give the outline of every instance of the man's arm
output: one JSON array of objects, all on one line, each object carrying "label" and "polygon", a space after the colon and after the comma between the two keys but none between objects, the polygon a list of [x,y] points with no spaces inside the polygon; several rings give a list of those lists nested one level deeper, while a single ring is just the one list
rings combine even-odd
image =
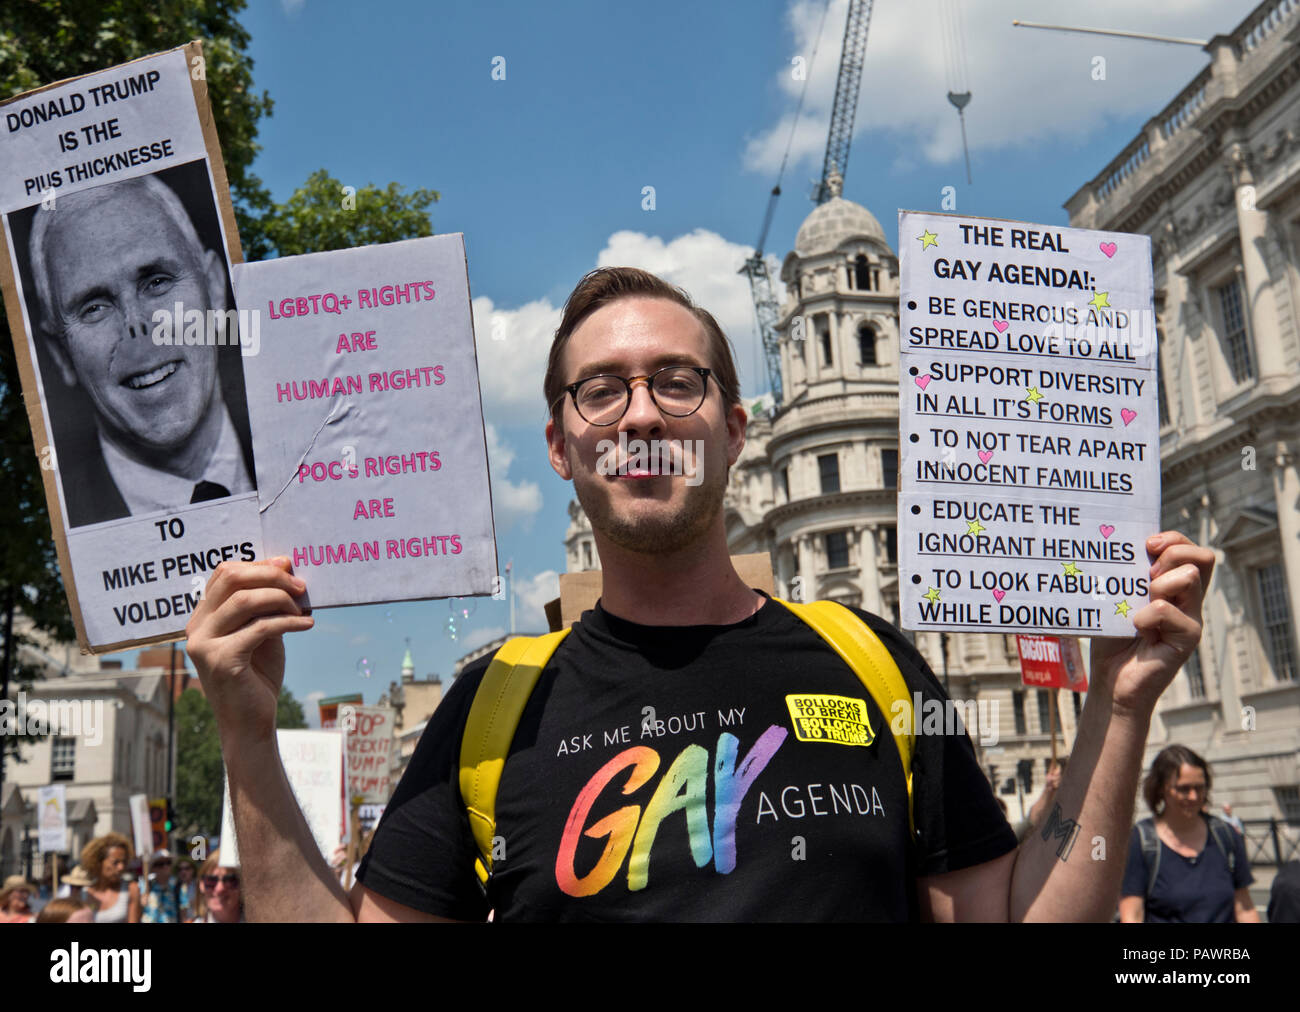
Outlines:
[{"label": "man's arm", "polygon": [[1234,911],[1235,921],[1239,923],[1262,923],[1258,910],[1254,906],[1248,886],[1235,890],[1234,897]]},{"label": "man's arm", "polygon": [[1214,566],[1213,554],[1174,531],[1148,538],[1148,553],[1156,559],[1151,570],[1150,603],[1132,617],[1138,634],[1133,640],[1094,639],[1092,645],[1092,681],[1069,764],[1042,828],[1031,835],[1015,853],[978,866],[918,880],[922,914],[935,920],[1104,921],[1110,918],[1120,889],[1144,745],[1156,702],[1200,639],[1201,603]]},{"label": "man's arm", "polygon": [[287,558],[253,563],[222,563],[210,579],[203,598],[187,626],[188,647],[217,720],[229,781],[232,809],[238,837],[246,911],[249,921],[304,921],[345,922],[359,919],[427,920],[429,916],[395,904],[370,902],[356,890],[351,900],[324,860],[291,790],[278,751],[275,724],[276,707],[284,672],[283,633],[311,629],[313,621],[294,600],[305,591],[304,581],[291,575]]}]

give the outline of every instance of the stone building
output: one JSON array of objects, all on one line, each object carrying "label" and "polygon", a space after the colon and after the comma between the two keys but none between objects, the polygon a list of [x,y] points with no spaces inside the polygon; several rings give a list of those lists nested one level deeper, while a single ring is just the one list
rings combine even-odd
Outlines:
[{"label": "stone building", "polygon": [[1231,800],[1235,814],[1247,820],[1300,816],[1300,660],[1296,635],[1300,614],[1300,258],[1300,7],[1294,0],[1269,0],[1231,31],[1208,41],[1209,65],[1148,121],[1137,137],[1065,203],[1073,226],[1146,234],[1152,237],[1160,368],[1163,523],[1214,549],[1217,562],[1205,609],[1204,635],[1197,655],[1162,698],[1147,747],[1147,761],[1167,743],[1181,743],[1204,755],[1213,767],[1215,801]]}]

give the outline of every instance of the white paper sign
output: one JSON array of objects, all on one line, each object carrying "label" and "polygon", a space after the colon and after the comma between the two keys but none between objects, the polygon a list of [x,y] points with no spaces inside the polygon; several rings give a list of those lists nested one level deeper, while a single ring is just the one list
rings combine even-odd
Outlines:
[{"label": "white paper sign", "polygon": [[150,815],[149,797],[145,794],[135,794],[128,797],[128,805],[131,818],[135,851],[138,856],[143,856],[153,851],[153,839],[152,822]]},{"label": "white paper sign", "polygon": [[180,635],[214,566],[224,559],[249,559],[261,554],[251,441],[229,269],[239,247],[214,132],[205,138],[204,118],[211,119],[204,83],[190,75],[200,51],[193,44],[16,98],[0,107],[0,210],[5,228],[0,274],[41,467],[47,472],[47,498],[79,641],[99,652]]},{"label": "white paper sign", "polygon": [[1133,636],[1132,615],[1147,603],[1149,566],[1144,540],[1161,529],[1156,335],[1149,237],[949,215],[900,212],[901,282],[899,569],[904,629]]},{"label": "white paper sign", "polygon": [[68,849],[67,832],[67,811],[65,786],[61,784],[41,786],[38,791],[38,845],[41,852],[63,853]]},{"label": "white paper sign", "polygon": [[[343,781],[342,732],[334,730],[277,730],[278,746],[288,781],[322,854],[328,863],[339,844],[343,815],[342,792]],[[224,785],[221,836],[221,866],[237,867],[240,862],[227,779]]]},{"label": "white paper sign", "polygon": [[305,581],[313,607],[492,593],[497,570],[488,474],[463,239],[457,234],[241,265],[234,274],[239,306],[259,316],[260,354],[244,363],[250,413],[257,438],[257,473],[266,554],[287,556]]}]

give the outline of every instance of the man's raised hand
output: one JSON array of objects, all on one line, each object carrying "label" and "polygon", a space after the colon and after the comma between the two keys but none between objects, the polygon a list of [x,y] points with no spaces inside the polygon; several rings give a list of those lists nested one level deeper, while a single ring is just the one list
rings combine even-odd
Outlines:
[{"label": "man's raised hand", "polygon": [[209,581],[203,597],[186,627],[187,650],[194,659],[205,694],[213,708],[224,741],[234,733],[246,742],[263,742],[274,739],[277,705],[284,672],[283,633],[310,629],[315,622],[295,600],[305,592],[305,582],[292,574],[289,559],[281,557],[253,562],[222,562]]}]

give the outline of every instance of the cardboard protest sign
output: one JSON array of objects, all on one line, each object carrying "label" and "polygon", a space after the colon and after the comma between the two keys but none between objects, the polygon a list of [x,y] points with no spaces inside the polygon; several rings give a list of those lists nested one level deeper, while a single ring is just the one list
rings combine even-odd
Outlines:
[{"label": "cardboard protest sign", "polygon": [[1078,692],[1086,692],[1088,687],[1087,677],[1078,640],[1072,637],[1057,637],[1019,634],[1016,638],[1023,685],[1036,687],[1066,689]]},{"label": "cardboard protest sign", "polygon": [[1147,604],[1149,564],[1144,539],[1160,530],[1160,477],[1155,324],[1149,237],[949,215],[900,212],[901,280],[899,571],[904,629],[1133,636],[1132,614]]},{"label": "cardboard protest sign", "polygon": [[463,237],[455,234],[242,265],[234,271],[238,300],[260,329],[260,355],[246,362],[247,399],[257,441],[258,490],[266,554],[289,556],[315,607],[492,593],[497,563]]},{"label": "cardboard protest sign", "polygon": [[[277,730],[278,748],[290,786],[324,858],[329,862],[339,843],[343,815],[342,790],[341,731],[295,730]],[[221,866],[236,868],[239,864],[238,846],[230,800],[228,777],[224,783],[221,835]]]},{"label": "cardboard protest sign", "polygon": [[223,560],[261,556],[253,455],[244,392],[241,347],[228,268],[242,257],[205,84],[201,46],[197,43],[40,89],[0,103],[0,201],[5,240],[0,249],[0,279],[69,603],[81,647],[99,652],[177,638],[213,569]]},{"label": "cardboard protest sign", "polygon": [[38,791],[38,811],[37,815],[38,837],[38,849],[44,853],[62,853],[68,850],[67,827],[67,808],[65,784],[41,786]]},{"label": "cardboard protest sign", "polygon": [[389,707],[345,705],[340,711],[339,720],[345,734],[344,747],[348,800],[353,801],[360,797],[362,804],[383,806],[388,802],[391,789],[390,767],[395,737],[395,711]]}]

